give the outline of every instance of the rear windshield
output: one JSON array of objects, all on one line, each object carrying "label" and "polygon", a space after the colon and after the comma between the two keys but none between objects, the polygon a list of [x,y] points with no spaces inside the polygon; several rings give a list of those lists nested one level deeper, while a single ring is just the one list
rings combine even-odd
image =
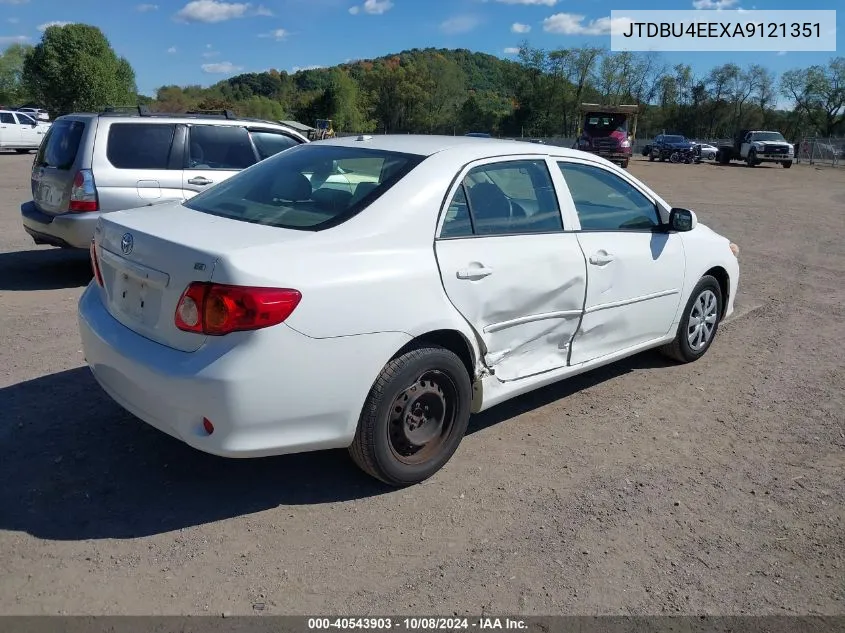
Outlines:
[{"label": "rear windshield", "polygon": [[385,192],[423,160],[424,156],[367,149],[315,144],[303,144],[275,155],[239,173],[184,203],[188,208],[205,213],[268,226],[304,230],[320,230],[342,223],[362,210]]},{"label": "rear windshield", "polygon": [[61,120],[53,123],[45,136],[36,157],[35,164],[41,167],[51,167],[61,170],[69,170],[73,165],[76,158],[82,136],[85,129],[85,123],[79,121]]}]

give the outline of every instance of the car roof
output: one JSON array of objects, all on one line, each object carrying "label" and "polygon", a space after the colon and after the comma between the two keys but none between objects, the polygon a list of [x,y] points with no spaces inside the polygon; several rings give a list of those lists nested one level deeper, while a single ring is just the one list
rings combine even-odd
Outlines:
[{"label": "car roof", "polygon": [[522,141],[462,136],[428,135],[412,135],[388,134],[386,135],[364,135],[332,138],[313,142],[312,145],[328,145],[346,147],[366,148],[387,151],[428,156],[449,150],[457,150],[467,154],[470,159],[492,156],[530,154],[545,156],[552,154],[562,156],[582,156],[583,152],[553,145],[543,145]]}]

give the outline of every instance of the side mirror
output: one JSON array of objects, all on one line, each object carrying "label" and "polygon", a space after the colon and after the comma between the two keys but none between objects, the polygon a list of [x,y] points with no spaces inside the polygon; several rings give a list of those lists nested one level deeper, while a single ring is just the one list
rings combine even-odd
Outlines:
[{"label": "side mirror", "polygon": [[681,208],[672,208],[670,212],[669,223],[669,229],[673,231],[682,232],[687,232],[693,230],[697,225],[697,216],[692,210]]}]

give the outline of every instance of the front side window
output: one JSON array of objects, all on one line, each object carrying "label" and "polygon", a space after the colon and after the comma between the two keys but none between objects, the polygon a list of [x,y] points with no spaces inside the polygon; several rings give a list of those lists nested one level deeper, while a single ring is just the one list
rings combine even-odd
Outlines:
[{"label": "front side window", "polygon": [[251,136],[259,155],[259,159],[262,160],[299,144],[299,142],[291,137],[281,133],[265,131],[254,131],[249,132]]},{"label": "front side window", "polygon": [[659,225],[660,221],[655,204],[639,191],[619,176],[600,167],[576,163],[559,162],[558,164],[572,197],[582,230],[590,231],[597,230],[605,231],[622,230],[649,230]]},{"label": "front side window", "polygon": [[237,126],[209,125],[192,125],[189,131],[189,147],[187,169],[203,169],[242,170],[256,163],[257,158],[246,128]]},{"label": "front side window", "polygon": [[129,123],[115,123],[110,126],[107,145],[107,158],[112,165],[120,169],[167,169],[173,140],[176,128],[175,124]]},{"label": "front side window", "polygon": [[24,114],[18,113],[16,114],[19,124],[24,125],[31,126],[35,126],[36,124],[35,120]]},{"label": "front side window", "polygon": [[311,144],[302,144],[269,158],[186,201],[183,205],[194,210],[241,221],[276,227],[303,230],[321,230],[342,223],[363,210],[393,186],[423,160],[424,156],[361,148]]},{"label": "front side window", "polygon": [[545,160],[515,160],[479,166],[470,170],[450,203],[440,237],[454,237],[466,234],[469,224],[473,235],[492,235],[538,233],[562,231],[563,227],[557,198]]}]

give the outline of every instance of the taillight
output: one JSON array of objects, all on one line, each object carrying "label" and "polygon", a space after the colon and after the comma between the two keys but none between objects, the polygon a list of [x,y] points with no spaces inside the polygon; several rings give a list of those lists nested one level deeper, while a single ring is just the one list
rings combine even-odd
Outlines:
[{"label": "taillight", "polygon": [[297,306],[301,299],[301,292],[291,289],[235,286],[202,282],[192,282],[182,295],[176,309],[175,324],[180,330],[218,336],[237,331],[254,330],[279,324],[286,320]]},{"label": "taillight", "polygon": [[76,174],[71,191],[69,205],[69,211],[74,212],[90,212],[99,210],[98,198],[92,171],[87,169],[81,169]]},{"label": "taillight", "polygon": [[90,256],[93,272],[98,284],[102,287],[104,284],[102,276],[96,251],[96,245],[94,240],[92,239],[90,249]]}]

